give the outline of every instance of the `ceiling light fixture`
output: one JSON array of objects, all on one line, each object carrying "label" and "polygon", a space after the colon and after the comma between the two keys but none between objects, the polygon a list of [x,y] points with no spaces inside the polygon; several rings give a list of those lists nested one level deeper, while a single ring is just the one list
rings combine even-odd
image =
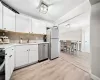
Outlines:
[{"label": "ceiling light fixture", "polygon": [[68,25],[65,25],[65,27],[70,28],[70,24],[66,24]]},{"label": "ceiling light fixture", "polygon": [[44,14],[46,14],[48,11],[48,5],[46,5],[46,4],[42,2],[40,6],[39,11],[40,12]]}]

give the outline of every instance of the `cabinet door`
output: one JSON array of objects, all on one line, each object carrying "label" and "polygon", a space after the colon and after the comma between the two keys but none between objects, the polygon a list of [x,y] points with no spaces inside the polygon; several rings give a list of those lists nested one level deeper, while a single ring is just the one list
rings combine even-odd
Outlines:
[{"label": "cabinet door", "polygon": [[16,53],[16,62],[14,63],[16,63],[15,67],[20,67],[28,64],[28,52],[27,51],[23,52],[25,51],[21,52],[20,51]]},{"label": "cabinet door", "polygon": [[9,47],[6,51],[6,55],[7,54],[5,57],[5,80],[10,80],[10,78],[14,69],[14,48],[12,46],[10,49]]},{"label": "cabinet door", "polygon": [[33,63],[38,61],[38,51],[29,51],[29,63]]},{"label": "cabinet door", "polygon": [[2,5],[0,1],[0,29],[2,29]]},{"label": "cabinet door", "polygon": [[30,17],[24,15],[16,14],[16,32],[20,32],[29,33],[31,32],[31,29],[32,21]]},{"label": "cabinet door", "polygon": [[32,33],[39,34],[40,32],[39,26],[40,22],[39,24],[38,20],[34,19],[32,19]]},{"label": "cabinet door", "polygon": [[15,66],[16,68],[19,67],[23,66],[28,64],[28,48],[27,50],[26,46],[16,46],[15,49],[16,50],[15,53]]},{"label": "cabinet door", "polygon": [[3,7],[3,29],[11,31],[15,31],[15,13],[9,9],[4,6]]},{"label": "cabinet door", "polygon": [[13,47],[11,52],[10,59],[10,63],[11,71],[11,75],[12,75],[14,68],[14,49]]},{"label": "cabinet door", "polygon": [[[10,66],[10,60],[9,55],[6,55],[5,58],[5,80],[10,80],[11,73]],[[7,54],[8,54],[8,53],[7,52]]]},{"label": "cabinet door", "polygon": [[38,34],[46,34],[46,23],[45,22],[40,20],[32,19],[32,32]]},{"label": "cabinet door", "polygon": [[46,34],[46,25],[45,21],[39,21],[40,25],[39,26],[40,30],[39,28],[40,31],[40,34]]}]

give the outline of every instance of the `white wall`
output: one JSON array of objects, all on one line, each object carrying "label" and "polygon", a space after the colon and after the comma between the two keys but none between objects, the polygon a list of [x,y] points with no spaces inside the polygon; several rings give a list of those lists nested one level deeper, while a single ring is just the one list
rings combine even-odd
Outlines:
[{"label": "white wall", "polygon": [[60,40],[75,40],[80,41],[81,39],[81,30],[74,30],[76,31],[71,31],[63,33],[58,34],[60,35]]},{"label": "white wall", "polygon": [[96,80],[100,80],[100,5],[100,1],[99,3],[92,5],[91,17],[90,26],[90,41],[91,39],[90,43],[91,45],[90,44],[91,48],[92,58],[92,63],[91,67],[92,71],[92,74],[98,77],[99,77],[99,79]]},{"label": "white wall", "polygon": [[91,27],[87,26],[84,28],[83,26],[82,31],[82,50],[81,48],[82,52],[86,52],[90,53],[90,28]]}]

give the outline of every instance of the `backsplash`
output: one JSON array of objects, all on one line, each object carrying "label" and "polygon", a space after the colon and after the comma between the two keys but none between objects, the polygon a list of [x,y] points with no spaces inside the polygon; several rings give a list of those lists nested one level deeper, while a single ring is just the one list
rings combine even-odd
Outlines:
[{"label": "backsplash", "polygon": [[22,37],[23,43],[27,43],[28,39],[30,43],[31,42],[42,42],[43,40],[43,35],[39,34],[35,34],[25,33],[20,33],[12,32],[0,31],[0,36],[4,36],[3,35],[8,37],[10,39],[10,43],[19,43],[19,41]]}]

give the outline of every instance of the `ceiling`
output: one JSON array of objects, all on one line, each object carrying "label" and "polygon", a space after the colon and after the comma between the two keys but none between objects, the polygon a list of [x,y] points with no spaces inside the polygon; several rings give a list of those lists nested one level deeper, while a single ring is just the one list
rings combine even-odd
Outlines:
[{"label": "ceiling", "polygon": [[[87,12],[75,18],[64,23],[60,25],[59,24],[60,32],[60,33],[64,33],[74,31],[80,30],[84,27],[88,27],[87,26],[89,27],[90,23],[90,11]],[[65,26],[68,24],[70,24],[70,26]]]},{"label": "ceiling", "polygon": [[4,1],[19,12],[22,13],[29,15],[35,18],[45,20],[51,22],[53,22],[57,20],[61,17],[63,16],[76,7],[85,1],[87,0],[44,0],[46,3],[51,4],[49,7],[48,13],[47,14],[43,14],[39,12],[37,8],[39,3],[39,0],[4,0]]}]

